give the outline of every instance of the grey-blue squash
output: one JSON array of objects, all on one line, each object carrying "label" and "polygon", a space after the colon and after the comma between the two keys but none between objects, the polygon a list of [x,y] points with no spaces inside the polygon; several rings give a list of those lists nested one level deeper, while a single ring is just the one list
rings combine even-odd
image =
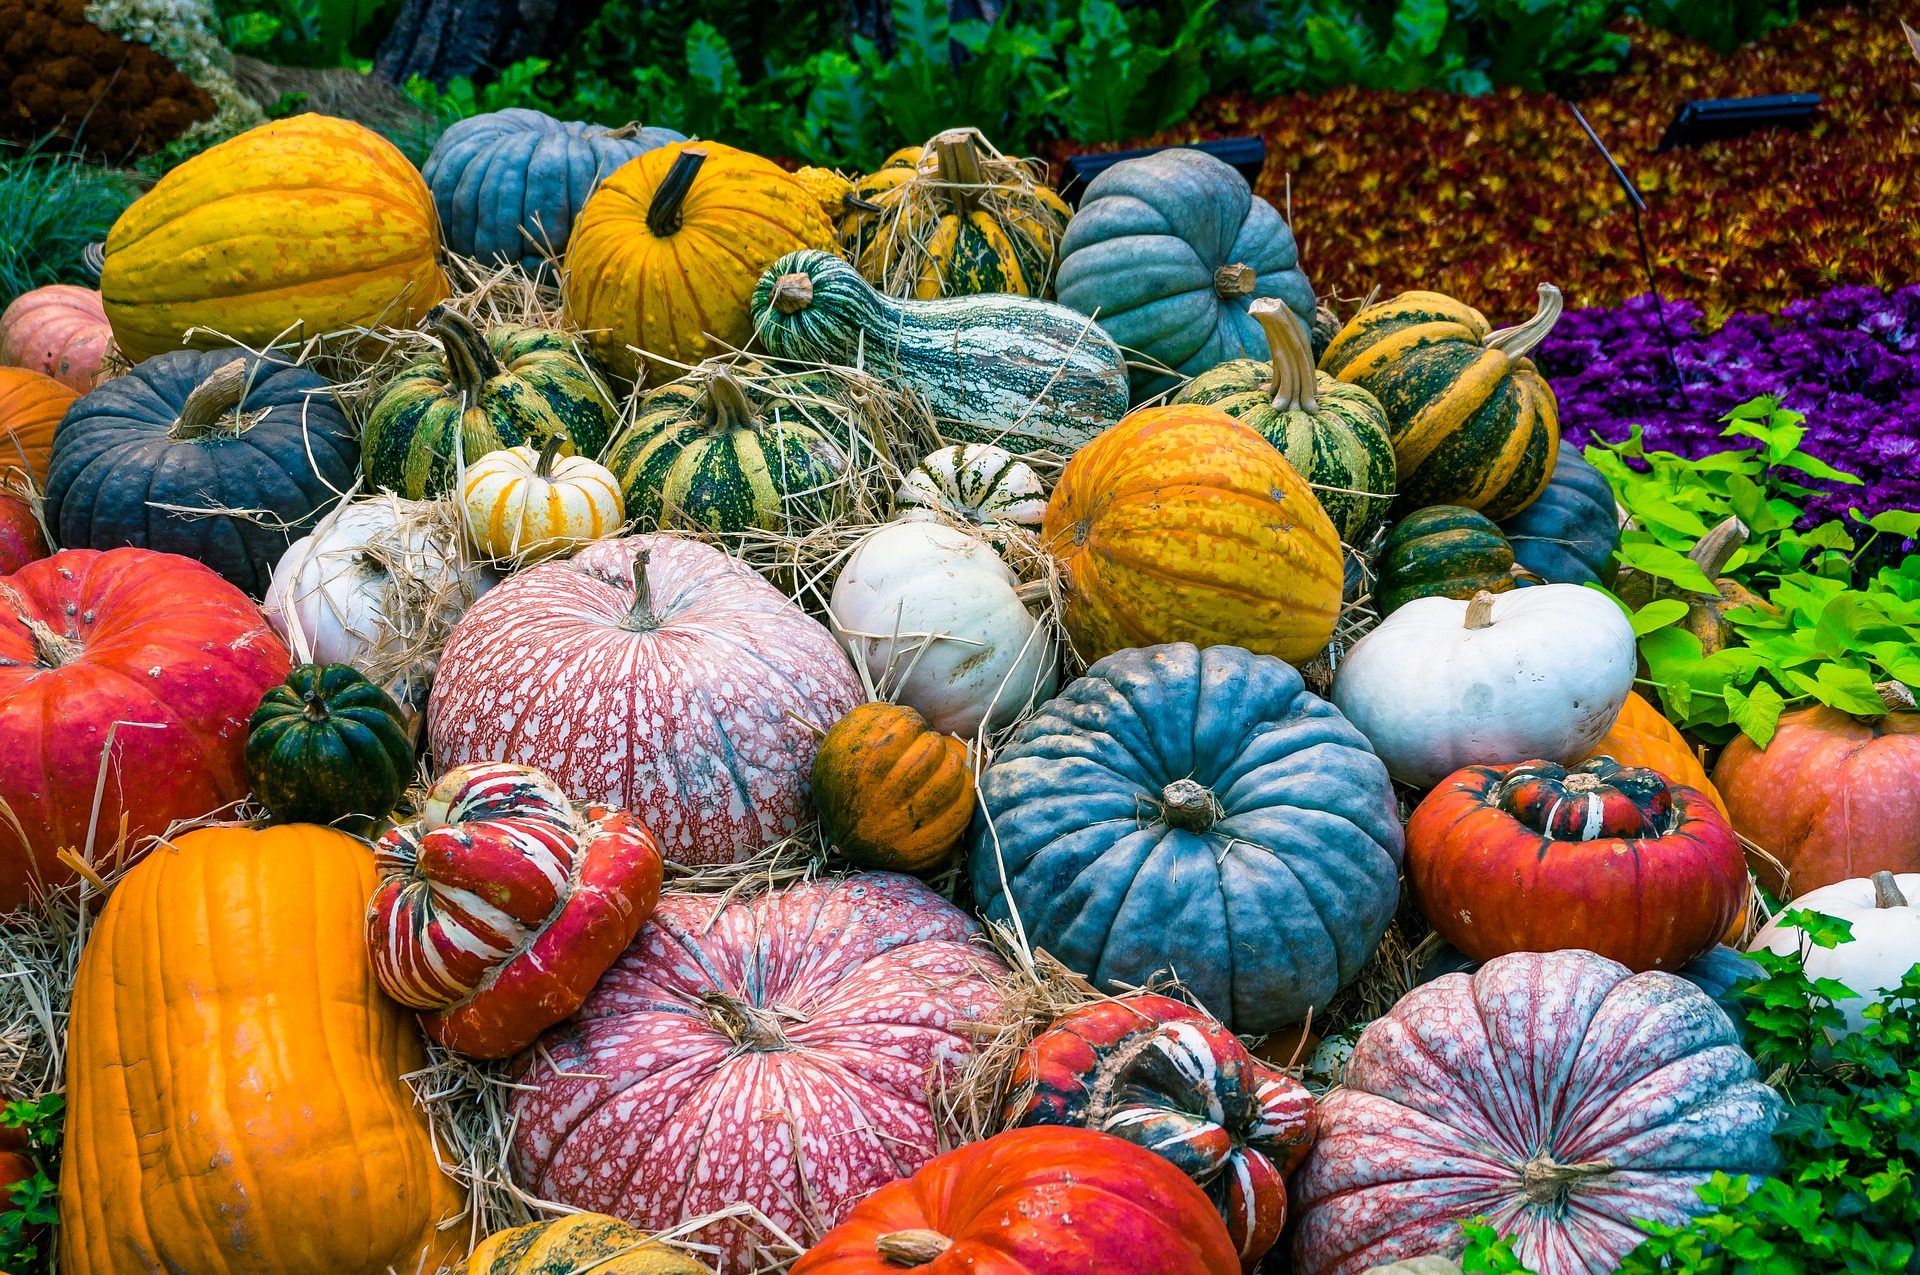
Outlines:
[{"label": "grey-blue squash", "polygon": [[1618,549],[1620,532],[1614,495],[1606,478],[1572,446],[1563,441],[1559,448],[1554,471],[1541,495],[1518,513],[1498,525],[1512,547],[1515,560],[1549,583],[1610,584],[1614,575],[1613,553]]},{"label": "grey-blue squash", "polygon": [[[1266,335],[1247,310],[1253,298],[1279,297],[1310,331],[1315,312],[1315,292],[1301,269],[1292,233],[1277,209],[1253,193],[1236,169],[1196,149],[1174,148],[1114,165],[1091,182],[1061,244],[1062,260],[1056,276],[1056,296],[1061,303],[1095,317],[1117,344],[1136,353],[1136,364],[1160,364],[1190,378],[1231,359],[1270,359]],[[1135,398],[1171,387],[1175,378],[1138,365],[1134,371]]]},{"label": "grey-blue squash", "polygon": [[538,271],[550,249],[556,258],[564,250],[575,216],[601,182],[629,160],[665,144],[687,140],[673,129],[629,125],[615,129],[574,121],[562,121],[535,110],[511,108],[458,121],[440,136],[422,170],[437,208],[445,243],[453,252],[490,261],[519,263],[530,271]]},{"label": "grey-blue squash", "polygon": [[1182,643],[1119,651],[1098,662],[1025,724],[980,779],[981,807],[969,832],[969,874],[982,916],[1010,927],[1015,910],[1027,942],[1106,988],[1146,985],[1159,971],[1173,972],[1205,1008],[1239,1033],[1266,1033],[1325,1006],[1371,957],[1395,912],[1404,842],[1386,766],[1336,708],[1306,691],[1299,673],[1281,660],[1225,645],[1204,650]]}]

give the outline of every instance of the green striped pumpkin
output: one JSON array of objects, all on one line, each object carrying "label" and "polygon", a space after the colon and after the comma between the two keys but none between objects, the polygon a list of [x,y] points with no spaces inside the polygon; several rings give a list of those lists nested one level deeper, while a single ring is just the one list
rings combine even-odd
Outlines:
[{"label": "green striped pumpkin", "polygon": [[392,696],[348,665],[303,665],[293,667],[284,682],[269,689],[249,720],[244,756],[253,796],[280,822],[337,825],[357,833],[391,812],[400,800],[414,772],[414,752],[403,712]]},{"label": "green striped pumpkin", "polygon": [[377,400],[362,434],[363,469],[370,488],[391,490],[408,499],[427,499],[451,489],[460,470],[489,452],[520,445],[541,449],[551,437],[565,438],[560,455],[597,456],[618,420],[618,410],[575,339],[565,332],[513,325],[494,325],[482,333],[469,319],[441,306],[427,316],[425,326],[441,341],[443,353],[420,358],[404,368]]},{"label": "green striped pumpkin", "polygon": [[1396,523],[1376,556],[1378,609],[1383,617],[1415,598],[1434,596],[1468,600],[1481,591],[1500,593],[1516,588],[1513,550],[1496,525],[1479,512],[1459,506],[1439,505],[1419,510]]},{"label": "green striped pumpkin", "polygon": [[1235,359],[1206,371],[1183,387],[1174,402],[1211,405],[1242,421],[1273,444],[1312,488],[1345,544],[1360,547],[1385,517],[1396,491],[1396,461],[1384,410],[1368,391],[1315,371],[1306,333],[1283,301],[1262,298],[1248,309],[1265,331],[1271,360]]},{"label": "green striped pumpkin", "polygon": [[1386,411],[1397,460],[1400,512],[1444,503],[1477,509],[1496,521],[1512,517],[1540,495],[1553,472],[1560,437],[1554,394],[1527,355],[1548,335],[1561,313],[1562,297],[1552,285],[1542,284],[1537,313],[1523,324],[1493,332],[1480,311],[1437,293],[1410,292],[1361,312],[1339,333],[1320,360],[1321,370],[1370,391]]}]

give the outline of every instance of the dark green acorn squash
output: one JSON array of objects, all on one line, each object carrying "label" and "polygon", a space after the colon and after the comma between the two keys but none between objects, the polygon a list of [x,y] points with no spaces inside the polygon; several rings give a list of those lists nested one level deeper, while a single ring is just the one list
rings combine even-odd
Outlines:
[{"label": "dark green acorn squash", "polygon": [[1518,562],[1549,583],[1610,584],[1615,573],[1612,556],[1618,548],[1620,532],[1615,497],[1607,479],[1571,446],[1562,446],[1551,479],[1538,499],[1500,525]]},{"label": "dark green acorn squash", "polygon": [[523,444],[538,449],[555,436],[566,438],[559,454],[597,457],[618,421],[618,411],[587,355],[572,336],[561,331],[497,324],[482,332],[466,317],[441,305],[428,314],[424,324],[442,343],[443,353],[418,359],[402,370],[382,394],[368,417],[362,441],[365,477],[370,488],[391,490],[407,499],[427,499],[451,489],[458,471],[490,452]]},{"label": "dark green acorn squash", "polygon": [[347,664],[306,665],[295,666],[282,684],[270,688],[249,720],[245,759],[252,792],[278,822],[337,825],[355,831],[392,812],[413,776],[414,752],[402,711],[394,699]]},{"label": "dark green acorn squash", "polygon": [[1172,971],[1203,1006],[1238,1033],[1266,1033],[1324,1007],[1370,958],[1395,912],[1404,838],[1387,770],[1358,731],[1331,705],[1305,691],[1300,674],[1281,660],[1233,647],[1196,648],[1185,643],[1124,650],[1102,659],[1021,727],[980,779],[980,807],[969,833],[969,874],[984,917],[1009,926],[1016,908],[1027,941],[1104,987],[1145,986],[1157,972]]},{"label": "dark green acorn squash", "polygon": [[1503,593],[1516,587],[1513,552],[1495,524],[1471,509],[1442,505],[1419,510],[1394,525],[1377,556],[1378,583],[1375,591],[1382,617],[1415,598],[1433,596],[1470,600],[1479,591]]}]

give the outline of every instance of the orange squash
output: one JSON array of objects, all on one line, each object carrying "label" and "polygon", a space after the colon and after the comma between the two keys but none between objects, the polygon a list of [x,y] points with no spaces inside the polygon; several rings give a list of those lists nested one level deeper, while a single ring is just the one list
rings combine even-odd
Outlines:
[{"label": "orange squash", "polygon": [[43,373],[21,368],[0,367],[0,481],[25,475],[37,488],[45,485],[54,432],[66,411],[78,398],[76,392]]},{"label": "orange squash", "polygon": [[372,851],[346,834],[308,824],[263,829],[211,828],[188,833],[131,868],[110,896],[82,957],[71,1008],[59,1260],[65,1275],[146,1275],[167,1269],[205,1275],[380,1275],[388,1269],[431,1271],[465,1251],[466,1227],[436,1228],[462,1209],[462,1192],[439,1168],[427,1125],[401,1076],[424,1065],[424,1047],[408,1013],[379,992],[366,952],[364,914],[376,881]]},{"label": "orange squash", "polygon": [[1631,691],[1609,733],[1583,759],[1599,756],[1611,757],[1623,766],[1652,769],[1672,782],[1696,789],[1706,795],[1724,818],[1728,810],[1697,755],[1678,730],[1649,702]]},{"label": "orange squash", "polygon": [[1185,641],[1203,648],[1226,643],[1300,664],[1317,654],[1332,636],[1342,599],[1342,558],[1338,534],[1308,485],[1277,450],[1256,432],[1213,407],[1189,404],[1138,410],[1082,448],[1067,465],[1049,501],[1041,535],[1067,576],[1066,627],[1080,654],[1090,662],[1124,648]]},{"label": "orange squash", "polygon": [[936,733],[914,708],[886,702],[870,702],[857,706],[828,731],[813,762],[810,787],[828,841],[850,859],[865,867],[917,872],[940,866],[953,851],[971,820],[976,789],[965,743],[953,735]]}]

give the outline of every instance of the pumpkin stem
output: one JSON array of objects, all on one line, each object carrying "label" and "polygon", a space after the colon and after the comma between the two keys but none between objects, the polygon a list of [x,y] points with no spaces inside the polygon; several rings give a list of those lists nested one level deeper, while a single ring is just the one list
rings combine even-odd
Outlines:
[{"label": "pumpkin stem", "polygon": [[600,135],[606,138],[616,140],[629,140],[637,136],[642,130],[644,126],[637,121],[631,121],[616,128],[604,130]]},{"label": "pumpkin stem", "polygon": [[627,614],[617,626],[625,631],[638,633],[654,631],[660,627],[660,618],[652,611],[648,569],[650,550],[642,547],[636,554],[632,568],[635,599]]},{"label": "pumpkin stem", "polygon": [[238,408],[243,401],[249,377],[246,359],[236,358],[220,367],[194,387],[183,404],[170,433],[173,438],[183,440],[196,439],[214,432],[225,414]]},{"label": "pumpkin stem", "polygon": [[1192,779],[1181,779],[1167,785],[1162,794],[1161,818],[1168,826],[1193,832],[1203,832],[1220,818],[1222,813],[1214,793]]},{"label": "pumpkin stem", "polygon": [[502,368],[481,331],[470,319],[443,305],[438,305],[425,316],[424,325],[442,344],[449,371],[449,381],[465,396],[468,410],[479,408],[485,384],[501,374]]},{"label": "pumpkin stem", "polygon": [[1299,324],[1283,301],[1276,298],[1263,298],[1250,303],[1249,313],[1263,328],[1269,345],[1272,367],[1272,407],[1279,412],[1303,411],[1311,414],[1318,412],[1316,373],[1309,343]]},{"label": "pumpkin stem", "polygon": [[914,1229],[880,1235],[876,1241],[876,1251],[883,1260],[891,1264],[909,1268],[930,1264],[953,1246],[953,1241],[941,1233],[925,1229]]},{"label": "pumpkin stem", "polygon": [[745,387],[725,365],[716,365],[707,383],[708,427],[712,433],[719,434],[750,427],[756,416]]},{"label": "pumpkin stem", "polygon": [[1917,706],[1915,696],[1909,688],[1899,681],[1889,680],[1875,684],[1875,689],[1886,709],[1890,712],[1915,710]]},{"label": "pumpkin stem", "polygon": [[1543,283],[1538,287],[1538,306],[1535,314],[1522,324],[1496,330],[1483,339],[1482,343],[1486,348],[1500,350],[1514,360],[1522,359],[1547,338],[1560,318],[1564,305],[1564,297],[1554,285]]},{"label": "pumpkin stem", "polygon": [[670,168],[657,189],[646,214],[646,226],[655,237],[666,238],[677,232],[682,223],[682,206],[694,180],[709,155],[705,148],[685,148],[676,155]]},{"label": "pumpkin stem", "polygon": [[1232,263],[1220,267],[1214,272],[1213,286],[1217,296],[1222,300],[1230,301],[1252,294],[1257,286],[1257,274],[1253,268],[1243,263]]},{"label": "pumpkin stem", "polygon": [[1470,600],[1465,616],[1464,627],[1469,630],[1483,629],[1492,625],[1495,594],[1482,589]]},{"label": "pumpkin stem", "polygon": [[803,272],[795,272],[781,275],[776,279],[772,293],[772,304],[776,311],[783,315],[791,315],[807,308],[813,300],[814,286],[810,275]]},{"label": "pumpkin stem", "polygon": [[1875,888],[1875,909],[1903,908],[1909,906],[1909,902],[1899,887],[1894,874],[1886,870],[1881,870],[1873,873],[1870,878]]},{"label": "pumpkin stem", "polygon": [[1567,1164],[1557,1163],[1545,1151],[1534,1154],[1522,1167],[1522,1193],[1528,1202],[1537,1205],[1556,1205],[1564,1203],[1567,1194],[1575,1185],[1588,1178],[1609,1175],[1615,1171],[1616,1165],[1605,1160]]},{"label": "pumpkin stem", "polygon": [[306,721],[313,722],[323,721],[330,715],[321,692],[320,678],[316,675],[310,684],[306,693],[303,714]]},{"label": "pumpkin stem", "polygon": [[570,440],[564,432],[556,432],[548,437],[542,445],[534,471],[533,476],[543,480],[550,479],[553,465],[561,447],[566,445]]},{"label": "pumpkin stem", "polygon": [[1750,530],[1738,516],[1730,515],[1699,540],[1688,556],[1711,581],[1717,581],[1731,557],[1748,541]]},{"label": "pumpkin stem", "polygon": [[928,145],[936,154],[938,178],[942,186],[942,194],[956,216],[964,218],[974,209],[985,183],[974,139],[974,130],[963,128],[940,133]]},{"label": "pumpkin stem", "polygon": [[84,648],[79,641],[59,634],[43,622],[26,618],[25,623],[33,643],[36,661],[45,668],[56,669],[72,663],[80,657]]},{"label": "pumpkin stem", "polygon": [[790,1047],[777,1014],[723,992],[711,991],[701,995],[710,1019],[735,1045],[762,1052],[784,1050]]}]

